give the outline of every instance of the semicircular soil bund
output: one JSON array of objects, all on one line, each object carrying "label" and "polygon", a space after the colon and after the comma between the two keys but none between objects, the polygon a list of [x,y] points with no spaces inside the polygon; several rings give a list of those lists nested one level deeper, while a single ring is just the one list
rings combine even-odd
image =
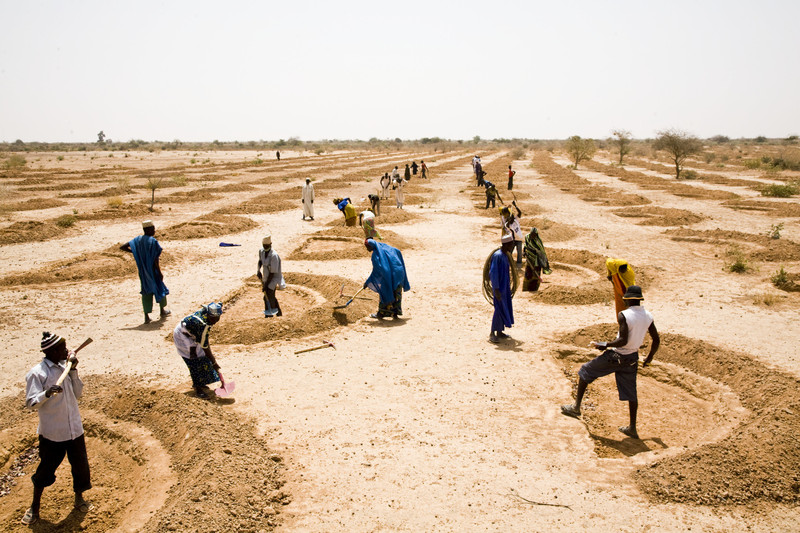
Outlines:
[{"label": "semicircular soil bund", "polygon": [[637,224],[645,226],[682,226],[696,223],[707,218],[687,210],[654,206],[638,206],[612,211],[615,215],[626,218],[642,218]]},{"label": "semicircular soil bund", "polygon": [[764,234],[757,234],[735,231],[729,231],[717,229],[713,230],[694,230],[687,228],[676,228],[663,231],[672,240],[707,244],[716,246],[729,244],[733,242],[749,245],[754,249],[747,254],[754,259],[769,262],[779,262],[800,261],[800,244],[782,238],[774,239]]},{"label": "semicircular soil bund", "polygon": [[[536,227],[547,250],[547,242],[559,242],[568,241],[587,230],[573,226],[553,221],[546,218],[537,218],[530,219],[522,219],[523,224],[521,224],[523,233],[527,236],[532,227]],[[501,228],[499,218],[496,224],[485,224],[481,230],[485,234],[501,237]]]},{"label": "semicircular soil bund", "polygon": [[49,221],[21,221],[15,222],[4,228],[0,229],[0,245],[44,241],[59,237],[63,237],[75,231],[70,228],[63,228],[56,225],[54,221]]},{"label": "semicircular soil bund", "polygon": [[[797,504],[800,500],[800,447],[797,440],[800,433],[800,379],[773,369],[748,355],[723,349],[706,342],[670,333],[661,333],[662,344],[652,367],[640,370],[639,434],[644,439],[622,446],[623,441],[633,441],[616,435],[609,440],[595,440],[598,446],[631,452],[631,446],[639,446],[641,451],[662,447],[673,448],[687,446],[691,448],[636,470],[633,476],[642,491],[653,500],[710,505],[750,504],[755,501]],[[618,403],[617,412],[607,423],[606,406],[600,406],[586,419],[590,432],[594,434],[595,419],[602,425],[626,425],[628,405],[615,399],[613,378],[608,377],[604,387],[613,389],[599,401],[603,404]],[[589,327],[567,335],[560,341],[584,348],[591,340],[614,338],[616,325],[605,324]],[[726,390],[736,395],[744,410],[737,409]],[[600,379],[588,387],[598,392],[604,385]],[[697,399],[694,403],[685,397],[686,392]],[[577,372],[577,362],[566,365]],[[641,349],[640,354],[648,354],[649,346]],[[650,386],[653,381],[661,383],[661,387]],[[576,352],[568,349],[565,358]]]},{"label": "semicircular soil bund", "polygon": [[[130,377],[110,376],[87,376],[81,405],[93,486],[85,495],[95,507],[87,515],[71,512],[73,496],[69,467],[62,464],[55,484],[45,490],[42,501],[41,522],[35,527],[43,530],[101,532],[121,527],[126,530],[147,532],[178,531],[273,531],[279,520],[276,515],[291,498],[281,490],[280,457],[271,453],[265,441],[259,437],[253,421],[241,418],[220,400],[202,400],[184,392],[143,388],[132,385]],[[9,493],[0,497],[0,525],[7,531],[29,531],[19,522],[32,497],[31,476],[39,462],[35,446],[37,417],[22,411],[22,394],[0,401],[3,413],[12,413],[0,438],[0,495],[4,481]],[[15,466],[23,476],[5,476]]]},{"label": "semicircular soil bund", "polygon": [[[92,281],[132,276],[137,274],[137,268],[132,255],[122,251],[116,246],[112,246],[101,252],[90,252],[65,260],[51,263],[42,268],[24,273],[14,274],[0,278],[0,286],[43,284],[57,282],[67,282]],[[168,265],[174,262],[175,258],[170,252],[163,251],[159,260],[161,266]]]},{"label": "semicircular soil bund", "polygon": [[[404,209],[399,209],[390,205],[385,205],[390,201],[394,203],[393,197],[391,200],[383,200],[381,206],[380,215],[376,216],[376,225],[379,231],[382,225],[403,223],[423,218],[420,214],[411,212]],[[334,227],[339,226],[344,227],[345,220],[343,215],[327,223],[327,226]],[[356,212],[359,213],[370,208],[370,205],[360,205],[356,207]]]},{"label": "semicircular soil bund", "polygon": [[258,226],[252,219],[244,216],[209,213],[190,221],[171,226],[159,232],[159,238],[165,240],[183,240],[221,236],[239,233],[252,229]]},{"label": "semicircular soil bund", "polygon": [[7,212],[11,212],[37,210],[59,207],[66,205],[65,201],[51,198],[32,198],[27,200],[17,202],[0,204],[0,213]]},{"label": "semicircular soil bund", "polygon": [[[353,259],[368,259],[370,254],[364,245],[365,239],[363,229],[359,227],[340,226],[322,230],[307,237],[306,241],[288,255],[286,259],[295,260],[330,260]],[[377,228],[382,238],[380,241],[395,247],[402,251],[414,248],[411,244],[396,233],[390,230]]]},{"label": "semicircular soil bund", "polygon": [[[214,343],[233,344],[254,344],[267,341],[300,338],[352,323],[376,311],[378,298],[372,291],[364,291],[345,309],[333,309],[338,305],[343,305],[360,288],[360,284],[338,276],[322,276],[290,272],[283,273],[288,289],[275,293],[283,315],[269,318],[264,316],[263,294],[260,281],[254,276],[247,279],[241,288],[223,300],[225,312],[219,323],[213,327],[211,334]],[[343,284],[345,296],[338,297]]]}]

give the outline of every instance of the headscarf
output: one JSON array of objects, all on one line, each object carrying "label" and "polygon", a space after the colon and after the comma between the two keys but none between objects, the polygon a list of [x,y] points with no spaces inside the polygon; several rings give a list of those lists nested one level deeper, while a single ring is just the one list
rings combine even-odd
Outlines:
[{"label": "headscarf", "polygon": [[533,227],[525,239],[525,245],[524,249],[527,261],[532,267],[538,267],[542,268],[542,272],[546,274],[551,274],[552,271],[549,266],[549,262],[541,239],[538,232],[537,228]]},{"label": "headscarf", "polygon": [[384,243],[377,242],[373,239],[368,239],[364,242],[371,251],[371,259],[373,267],[372,273],[366,281],[364,286],[378,293],[383,304],[395,302],[394,292],[397,287],[402,285],[404,291],[410,290],[403,258],[401,252],[396,248]]},{"label": "headscarf", "polygon": [[[618,275],[625,288],[635,284],[635,273],[632,266],[627,261],[623,259],[607,258],[606,263],[607,272],[609,276]],[[626,272],[620,272],[619,270],[622,265],[627,265],[627,269]]]}]

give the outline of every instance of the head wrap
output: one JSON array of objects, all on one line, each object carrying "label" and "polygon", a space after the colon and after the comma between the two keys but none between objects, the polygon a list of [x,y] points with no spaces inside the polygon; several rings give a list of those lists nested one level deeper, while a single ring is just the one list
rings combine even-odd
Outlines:
[{"label": "head wrap", "polygon": [[43,332],[41,343],[41,350],[45,351],[55,346],[63,340],[61,336],[47,332]]},{"label": "head wrap", "polygon": [[220,317],[223,312],[223,310],[221,302],[212,302],[205,306],[208,316]]},{"label": "head wrap", "polygon": [[146,220],[142,222],[142,225],[143,229],[151,227],[154,227],[154,224],[152,220]]},{"label": "head wrap", "polygon": [[267,245],[271,245],[271,234],[267,234],[269,235],[264,236],[262,240],[262,245],[266,246]]},{"label": "head wrap", "polygon": [[505,234],[501,237],[501,243],[506,243],[511,242],[515,239],[514,238],[513,234],[509,233]]},{"label": "head wrap", "polygon": [[310,183],[311,179],[312,178],[307,177],[305,181],[308,183]]}]

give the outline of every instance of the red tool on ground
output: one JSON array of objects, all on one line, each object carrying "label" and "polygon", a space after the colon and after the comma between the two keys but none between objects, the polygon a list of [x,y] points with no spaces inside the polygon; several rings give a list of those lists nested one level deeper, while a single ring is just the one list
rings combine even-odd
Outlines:
[{"label": "red tool on ground", "polygon": [[324,340],[323,341],[324,344],[310,348],[305,349],[293,352],[297,354],[313,351],[324,348],[329,347],[336,348],[334,344],[334,343]]},{"label": "red tool on ground", "polygon": [[222,387],[215,389],[215,394],[219,397],[224,398],[230,395],[235,389],[235,382],[231,381],[225,381],[225,380],[221,372],[218,371],[218,373]]}]

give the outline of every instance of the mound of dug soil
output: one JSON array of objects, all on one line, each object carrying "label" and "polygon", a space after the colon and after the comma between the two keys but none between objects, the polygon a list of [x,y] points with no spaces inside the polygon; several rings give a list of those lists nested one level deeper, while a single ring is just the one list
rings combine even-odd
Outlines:
[{"label": "mound of dug soil", "polygon": [[779,262],[800,261],[800,244],[786,239],[773,239],[766,235],[746,233],[737,231],[713,230],[694,230],[686,228],[665,230],[664,234],[669,235],[672,240],[705,243],[716,245],[728,244],[732,241],[747,243],[761,248],[748,254],[751,258],[769,262]]},{"label": "mound of dug soil", "polygon": [[160,236],[165,240],[184,240],[219,236],[240,233],[255,228],[257,225],[254,221],[247,217],[235,215],[226,215],[215,213],[210,213],[199,217],[193,220],[175,225],[164,229]]},{"label": "mound of dug soil", "polygon": [[338,296],[343,284],[345,295],[352,296],[361,286],[344,278],[332,276],[318,276],[292,272],[283,274],[288,288],[275,294],[284,316],[268,318],[263,316],[264,306],[260,281],[254,276],[248,279],[238,291],[224,299],[226,311],[221,321],[213,328],[212,335],[215,343],[234,344],[254,344],[267,341],[304,337],[354,322],[377,310],[377,294],[365,290],[349,307],[342,309],[332,309],[337,305],[344,305],[348,298]]},{"label": "mound of dug soil", "polygon": [[[724,350],[708,343],[674,334],[662,333],[662,347],[656,357],[658,361],[667,362],[719,383],[735,393],[748,413],[723,439],[653,463],[648,467],[637,470],[634,476],[642,491],[655,500],[711,505],[745,504],[757,500],[787,503],[800,503],[800,450],[797,439],[800,432],[800,380],[769,367],[745,354]],[[565,337],[564,342],[585,346],[588,336],[576,333]],[[640,416],[658,402],[655,398],[651,404],[643,403]],[[666,423],[681,423],[680,417],[671,416]],[[708,425],[698,425],[686,431],[704,430]],[[613,326],[609,325],[604,330],[613,334]],[[682,412],[681,417],[695,414]]]},{"label": "mound of dug soil", "polygon": [[722,205],[733,209],[742,210],[749,210],[766,212],[777,217],[800,217],[800,204],[795,201],[768,201],[746,200],[731,200]]},{"label": "mound of dug soil", "polygon": [[653,206],[639,206],[616,210],[612,213],[620,217],[639,218],[643,218],[636,224],[647,226],[682,226],[696,223],[706,218],[705,217],[686,210],[670,208],[665,208]]},{"label": "mound of dug soil", "polygon": [[277,212],[292,209],[302,209],[301,205],[301,194],[302,188],[298,186],[276,191],[254,197],[239,204],[221,208],[217,212],[221,214],[260,214]]},{"label": "mound of dug soil", "polygon": [[4,228],[0,229],[0,245],[28,242],[37,242],[65,236],[70,230],[65,229],[58,226],[52,221],[43,222],[37,221],[18,221]]},{"label": "mound of dug soil", "polygon": [[32,198],[21,202],[7,203],[0,204],[0,212],[11,212],[37,210],[59,207],[66,205],[63,201],[51,198]]},{"label": "mound of dug soil", "polygon": [[[80,220],[106,220],[128,218],[151,218],[157,210],[150,211],[148,206],[141,203],[132,203],[130,204],[124,204],[118,207],[108,207],[95,211],[87,213],[81,213],[75,216]],[[149,201],[146,203],[149,205]]]},{"label": "mound of dug soil", "polygon": [[[44,493],[39,530],[102,532],[124,526],[125,530],[149,532],[178,531],[270,531],[277,525],[281,507],[290,501],[290,496],[279,490],[283,483],[280,476],[281,458],[270,452],[265,441],[259,437],[252,421],[240,419],[221,401],[201,400],[183,392],[132,387],[130,378],[84,376],[85,388],[81,406],[94,488],[86,494],[95,508],[85,515],[72,511],[72,492],[68,467],[60,468],[57,482]],[[28,478],[39,463],[25,458],[21,477],[16,478],[7,495],[0,498],[0,523],[6,531],[29,531],[18,522],[30,502],[32,486]],[[36,415],[26,412],[24,416],[13,416],[0,436],[0,449],[9,451],[0,458],[4,474],[35,443]],[[21,396],[0,401],[4,413],[20,413],[23,400]]]},{"label": "mound of dug soil", "polygon": [[[0,278],[0,286],[43,284],[58,282],[92,281],[126,277],[137,275],[137,268],[132,255],[122,251],[116,246],[112,246],[101,252],[90,252],[65,260],[52,263],[40,269]],[[161,266],[168,265],[173,262],[174,258],[169,252],[165,251],[161,253],[160,262]]]},{"label": "mound of dug soil", "polygon": [[[331,260],[369,258],[370,254],[364,245],[364,231],[358,227],[336,226],[315,233],[308,237],[306,241],[292,252],[287,258],[293,260]],[[378,228],[383,242],[402,250],[411,249],[412,245],[393,231]]]},{"label": "mound of dug soil", "polygon": [[[422,215],[387,205],[383,202],[388,202],[391,200],[384,200],[381,205],[381,214],[376,217],[376,225],[379,231],[383,225],[403,223],[423,218]],[[340,226],[344,228],[344,217],[342,216],[328,223],[327,226],[334,227]],[[356,206],[357,214],[370,208],[368,205]]]}]

